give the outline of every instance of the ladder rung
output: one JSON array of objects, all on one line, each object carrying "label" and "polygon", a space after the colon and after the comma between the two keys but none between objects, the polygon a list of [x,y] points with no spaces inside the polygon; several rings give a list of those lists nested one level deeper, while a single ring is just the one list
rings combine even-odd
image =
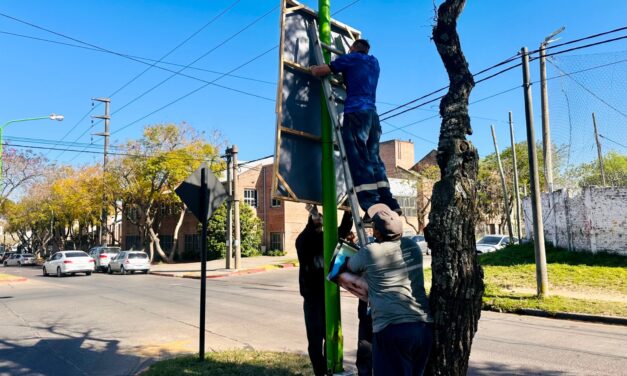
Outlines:
[{"label": "ladder rung", "polygon": [[337,55],[344,55],[344,52],[341,51],[333,46],[320,42],[320,45],[327,50]]}]

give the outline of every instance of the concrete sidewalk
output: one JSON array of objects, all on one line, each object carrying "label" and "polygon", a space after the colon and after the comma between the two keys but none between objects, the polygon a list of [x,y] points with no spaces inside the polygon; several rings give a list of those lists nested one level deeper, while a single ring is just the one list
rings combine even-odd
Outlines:
[{"label": "concrete sidewalk", "polygon": [[[287,255],[285,256],[258,256],[241,258],[241,264],[239,269],[226,269],[226,263],[225,259],[212,260],[207,262],[207,278],[220,278],[235,275],[249,274],[261,272],[274,269],[283,268],[298,267],[298,262],[295,255]],[[150,273],[155,275],[200,279],[201,270],[201,262],[193,262],[195,263],[160,264],[152,265]]]}]

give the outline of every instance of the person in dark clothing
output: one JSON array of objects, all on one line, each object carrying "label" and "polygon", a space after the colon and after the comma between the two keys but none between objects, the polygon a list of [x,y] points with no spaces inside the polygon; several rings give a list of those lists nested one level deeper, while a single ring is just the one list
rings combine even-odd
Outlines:
[{"label": "person in dark clothing", "polygon": [[368,309],[368,303],[365,301],[360,299],[358,305],[358,316],[359,320],[358,333],[358,344],[356,358],[356,364],[359,376],[368,376],[372,375],[372,340],[373,336],[372,321],[372,317]]},{"label": "person in dark clothing", "polygon": [[401,215],[401,210],[397,201],[392,196],[384,165],[379,154],[379,142],[381,134],[381,127],[375,104],[376,100],[376,92],[380,71],[379,63],[376,57],[368,54],[370,48],[369,41],[362,39],[357,39],[351,47],[349,53],[339,56],[329,64],[309,67],[314,76],[321,77],[333,73],[342,73],[346,87],[346,97],[344,105],[344,116],[342,130],[342,136],[351,173],[361,208],[367,212],[369,207],[382,202]]},{"label": "person in dark clothing", "polygon": [[[316,376],[326,374],[325,341],[326,328],[325,321],[324,278],[324,265],[322,219],[315,206],[311,209],[306,227],[299,235],[296,240],[296,248],[299,261],[299,285],[300,293],[304,300],[303,306],[308,345],[308,353]],[[350,211],[345,211],[337,233],[340,238],[345,238],[349,235],[353,224]]]}]

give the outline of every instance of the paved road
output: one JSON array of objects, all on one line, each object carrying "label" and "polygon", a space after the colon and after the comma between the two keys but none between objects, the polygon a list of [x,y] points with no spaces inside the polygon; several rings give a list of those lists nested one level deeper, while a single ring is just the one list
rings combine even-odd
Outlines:
[{"label": "paved road", "polygon": [[[156,359],[176,353],[197,351],[198,291],[199,281],[146,275],[127,276],[99,274],[60,278],[40,276],[39,270],[32,268],[7,268],[0,271],[30,277],[28,282],[0,285],[0,375],[131,375]],[[484,312],[473,348],[470,374],[475,375],[621,375],[627,368],[627,327],[582,323]],[[209,350],[243,347],[305,353],[306,345],[302,314],[302,302],[297,289],[297,269],[288,269],[250,275],[208,280],[207,339]],[[356,300],[349,295],[342,295],[342,311],[347,364],[354,362],[356,335]]]}]

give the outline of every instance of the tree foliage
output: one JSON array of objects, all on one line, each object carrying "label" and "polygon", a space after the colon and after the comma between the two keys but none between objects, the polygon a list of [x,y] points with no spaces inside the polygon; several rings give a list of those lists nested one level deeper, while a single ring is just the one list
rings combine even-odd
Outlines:
[{"label": "tree foliage", "polygon": [[[610,152],[603,157],[606,180],[606,184],[610,186],[627,187],[627,155],[616,153],[618,152]],[[594,185],[599,186],[603,186],[599,165],[597,160],[591,162],[582,164],[569,169],[566,173],[567,177],[572,184],[582,187]]]},{"label": "tree foliage", "polygon": [[[256,256],[261,254],[261,245],[263,230],[263,225],[252,207],[245,203],[240,203],[240,215],[241,253],[242,257]],[[218,208],[208,222],[208,252],[211,258],[224,258],[226,254],[227,209],[225,203]]]},{"label": "tree foliage", "polygon": [[[200,134],[186,124],[169,124],[147,125],[141,139],[128,142],[125,148],[125,156],[119,158],[112,163],[111,173],[117,178],[115,197],[123,203],[123,216],[138,227],[142,244],[147,245],[152,259],[155,250],[163,261],[172,262],[174,257],[174,249],[167,252],[162,249],[158,233],[161,225],[160,207],[177,207],[179,216],[184,214],[184,207],[173,190],[205,161],[213,171],[223,170],[224,164],[219,158],[217,146],[203,140]],[[175,240],[178,234],[174,234]]]}]

